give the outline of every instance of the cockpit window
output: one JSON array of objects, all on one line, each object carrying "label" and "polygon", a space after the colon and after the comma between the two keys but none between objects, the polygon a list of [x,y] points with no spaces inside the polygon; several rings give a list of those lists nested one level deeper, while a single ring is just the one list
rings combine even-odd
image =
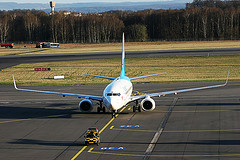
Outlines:
[{"label": "cockpit window", "polygon": [[110,96],[120,96],[122,94],[118,93],[108,93],[105,95]]}]

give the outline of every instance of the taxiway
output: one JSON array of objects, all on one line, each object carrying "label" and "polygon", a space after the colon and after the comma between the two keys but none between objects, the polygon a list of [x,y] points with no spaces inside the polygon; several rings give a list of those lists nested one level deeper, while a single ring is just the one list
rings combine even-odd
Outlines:
[{"label": "taxiway", "polygon": [[[132,104],[123,109],[116,119],[111,119],[111,113],[107,114],[98,114],[94,109],[92,113],[82,113],[77,110],[80,99],[72,97],[63,97],[55,95],[37,94],[16,91],[13,86],[0,85],[0,159],[22,160],[43,159],[47,160],[60,159],[80,159],[89,160],[96,159],[100,160],[113,159],[119,160],[160,159],[182,160],[183,159],[240,159],[240,82],[229,82],[228,86],[219,88],[186,93],[157,98],[155,98],[157,107],[154,111],[150,112],[133,113],[131,108]],[[201,86],[218,84],[221,82],[205,82],[203,83],[190,83],[134,84],[134,90],[142,93],[148,93]],[[20,86],[18,87],[53,91],[100,95],[105,85],[77,85],[73,86]],[[99,147],[95,145],[84,147],[84,134],[88,127],[97,127],[101,132],[101,143]],[[122,127],[122,125],[130,125],[127,127]]]}]

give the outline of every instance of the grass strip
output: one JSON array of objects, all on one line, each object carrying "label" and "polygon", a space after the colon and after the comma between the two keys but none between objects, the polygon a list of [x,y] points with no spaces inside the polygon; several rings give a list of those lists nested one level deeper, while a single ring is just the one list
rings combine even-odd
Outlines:
[{"label": "grass strip", "polygon": [[[77,53],[110,52],[117,52],[121,51],[121,48],[122,44],[120,43],[108,43],[90,44],[86,44],[76,43],[74,44],[60,44],[60,48],[35,48],[36,44],[17,44],[16,43],[15,48],[11,49],[0,47],[0,56],[5,55],[19,55],[40,54],[56,54],[73,53]],[[125,45],[126,51],[143,51],[166,50],[173,50],[194,49],[206,49],[229,48],[239,48],[240,46],[240,41],[179,41],[181,42],[175,41],[161,41],[157,42],[127,42]]]},{"label": "grass strip", "polygon": [[[224,81],[226,78],[228,70],[230,70],[230,80],[240,80],[240,55],[219,55],[215,56],[196,56],[162,57],[132,58],[126,58],[126,75],[130,77],[140,76],[150,74],[165,72],[167,72],[167,74],[134,80],[133,82],[148,82],[152,83],[163,82],[181,82],[204,81]],[[121,59],[107,59],[85,60],[72,61],[54,62],[23,64],[0,71],[0,84],[12,84],[12,74],[14,74],[18,84],[35,85],[64,85],[87,84],[106,84],[110,82],[109,80],[86,76],[82,74],[90,74],[114,77],[118,77],[121,69]],[[34,71],[34,67],[51,67],[52,71]],[[54,80],[53,76],[65,76],[65,79]]]}]

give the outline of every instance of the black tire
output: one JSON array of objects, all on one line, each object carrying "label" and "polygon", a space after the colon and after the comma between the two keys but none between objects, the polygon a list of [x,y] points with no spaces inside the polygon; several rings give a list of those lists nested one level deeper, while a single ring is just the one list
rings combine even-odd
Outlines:
[{"label": "black tire", "polygon": [[136,107],[134,105],[133,110],[133,112],[136,112]]},{"label": "black tire", "polygon": [[141,112],[141,108],[142,107],[138,106],[138,111]]},{"label": "black tire", "polygon": [[112,116],[112,118],[116,118],[116,114],[115,111],[113,111]]},{"label": "black tire", "polygon": [[97,109],[98,114],[99,112],[100,114],[101,109],[99,106]]},{"label": "black tire", "polygon": [[107,112],[106,111],[105,107],[103,107],[103,113]]}]

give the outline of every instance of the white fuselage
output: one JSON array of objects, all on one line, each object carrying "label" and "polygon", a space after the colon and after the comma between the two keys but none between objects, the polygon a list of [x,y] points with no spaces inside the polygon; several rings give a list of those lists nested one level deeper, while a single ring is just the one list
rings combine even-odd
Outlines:
[{"label": "white fuselage", "polygon": [[106,107],[110,110],[115,111],[115,112],[124,106],[128,103],[131,95],[132,94],[133,86],[130,80],[126,77],[126,79],[121,79],[118,77],[108,85],[105,89],[103,93],[103,102]]}]

